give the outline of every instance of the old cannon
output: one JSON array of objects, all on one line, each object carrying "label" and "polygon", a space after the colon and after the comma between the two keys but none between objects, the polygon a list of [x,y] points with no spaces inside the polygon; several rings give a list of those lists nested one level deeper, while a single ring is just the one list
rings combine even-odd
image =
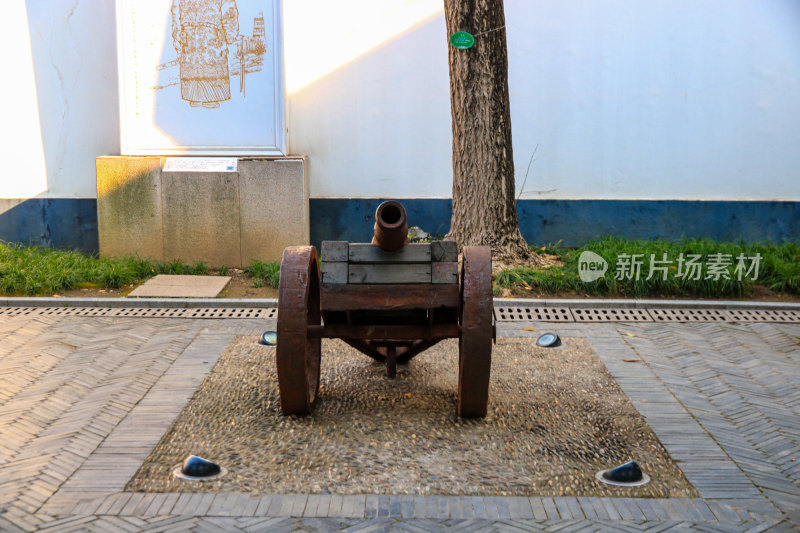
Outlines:
[{"label": "old cannon", "polygon": [[313,410],[319,390],[321,338],[338,338],[377,361],[385,362],[387,376],[394,377],[397,363],[404,363],[444,339],[459,338],[458,394],[457,415],[463,417],[481,417],[486,416],[492,345],[494,337],[490,247],[464,246],[459,279],[457,244],[450,241],[408,244],[406,211],[398,202],[386,201],[376,209],[375,235],[371,244],[329,240],[322,243],[321,265],[314,246],[292,246],[284,250],[281,266],[278,307],[276,355],[282,414],[308,414]]}]

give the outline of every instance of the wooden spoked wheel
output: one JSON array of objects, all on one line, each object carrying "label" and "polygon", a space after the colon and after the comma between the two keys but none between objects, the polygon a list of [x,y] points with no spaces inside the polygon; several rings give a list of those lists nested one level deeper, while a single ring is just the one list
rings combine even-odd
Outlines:
[{"label": "wooden spoked wheel", "polygon": [[491,261],[491,251],[489,247],[481,246],[466,246],[463,250],[463,258],[461,272],[461,290],[459,323],[461,327],[459,342],[459,380],[457,413],[459,417],[486,417],[487,409],[493,335],[493,313]]},{"label": "wooden spoked wheel", "polygon": [[315,404],[319,387],[321,339],[317,338],[308,338],[307,329],[308,325],[320,325],[320,278],[316,248],[312,246],[293,246],[285,249],[282,257],[279,288],[276,357],[282,411],[284,415],[303,415],[311,413]]}]

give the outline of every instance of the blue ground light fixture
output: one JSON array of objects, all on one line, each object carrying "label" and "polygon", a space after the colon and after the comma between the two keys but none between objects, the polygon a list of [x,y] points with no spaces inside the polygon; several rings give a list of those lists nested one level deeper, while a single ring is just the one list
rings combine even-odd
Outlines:
[{"label": "blue ground light fixture", "polygon": [[262,335],[259,341],[259,345],[260,344],[268,346],[273,346],[277,344],[277,331],[265,331]]},{"label": "blue ground light fixture", "polygon": [[173,471],[174,476],[181,479],[191,481],[202,481],[215,479],[225,474],[226,470],[217,464],[204,458],[194,455],[189,455],[182,465],[176,467]]},{"label": "blue ground light fixture", "polygon": [[557,334],[548,332],[543,334],[538,338],[536,342],[537,346],[544,347],[557,347],[561,345],[561,339]]},{"label": "blue ground light fixture", "polygon": [[635,461],[630,461],[614,468],[598,472],[595,477],[599,481],[606,484],[614,486],[629,487],[640,486],[644,485],[650,481],[649,476],[641,471],[641,469]]}]

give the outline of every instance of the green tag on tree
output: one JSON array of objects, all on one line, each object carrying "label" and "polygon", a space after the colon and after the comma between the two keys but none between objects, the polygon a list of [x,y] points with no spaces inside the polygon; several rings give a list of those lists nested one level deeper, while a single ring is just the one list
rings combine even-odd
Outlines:
[{"label": "green tag on tree", "polygon": [[474,45],[475,39],[469,32],[460,31],[453,34],[450,38],[450,42],[455,48],[460,49],[466,49],[470,48]]}]

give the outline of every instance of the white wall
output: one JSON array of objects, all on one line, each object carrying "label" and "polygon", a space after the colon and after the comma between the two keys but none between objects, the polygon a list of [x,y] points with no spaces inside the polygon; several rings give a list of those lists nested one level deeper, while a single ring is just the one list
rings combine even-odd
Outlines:
[{"label": "white wall", "polygon": [[3,71],[7,77],[0,89],[0,97],[4,103],[0,112],[0,158],[6,165],[0,178],[0,198],[48,197],[69,198],[90,198],[96,196],[94,157],[119,152],[119,131],[116,62],[116,39],[114,2],[107,0],[15,0],[3,6],[7,11],[0,19],[0,47],[3,51]]},{"label": "white wall", "polygon": [[575,198],[751,199],[800,199],[800,2],[796,0],[617,0],[560,2],[517,0],[507,2],[508,37],[513,135],[518,183],[535,144],[540,146],[527,189],[553,191],[524,197]]},{"label": "white wall", "polygon": [[[285,65],[287,89],[288,144],[292,153],[309,155],[311,194],[318,197],[441,197],[450,195],[452,168],[451,160],[450,113],[446,37],[441,0],[351,0],[347,2],[332,2],[324,0],[285,1]],[[314,36],[323,36],[313,46]]]},{"label": "white wall", "polygon": [[[539,146],[524,198],[561,198],[777,199],[800,200],[800,7],[798,0],[563,0],[506,0],[513,136],[518,187],[534,146]],[[446,36],[440,0],[285,0],[286,78],[290,153],[310,155],[312,197],[449,197],[451,174],[450,122]],[[8,77],[0,90],[0,156],[6,165],[0,180],[0,198],[95,196],[94,157],[119,152],[114,1],[105,0],[15,0],[0,21],[0,45],[5,51],[3,69]]]},{"label": "white wall", "polygon": [[[512,118],[517,187],[521,186],[531,153],[539,145],[523,198],[783,199],[800,200],[800,4],[797,0],[569,0],[505,0]],[[290,149],[310,155],[313,196],[342,197],[449,197],[451,192],[450,125],[445,26],[441,12],[380,43],[365,45],[363,55],[298,90],[291,88],[312,51],[303,46],[316,29],[305,14],[323,12],[318,18],[328,28],[346,28],[324,43],[324,48],[345,47],[372,23],[355,9],[325,9],[326,3],[338,6],[363,3],[304,0],[286,8],[286,68],[288,88]],[[441,9],[441,0],[393,3],[410,5],[424,4]]]}]

